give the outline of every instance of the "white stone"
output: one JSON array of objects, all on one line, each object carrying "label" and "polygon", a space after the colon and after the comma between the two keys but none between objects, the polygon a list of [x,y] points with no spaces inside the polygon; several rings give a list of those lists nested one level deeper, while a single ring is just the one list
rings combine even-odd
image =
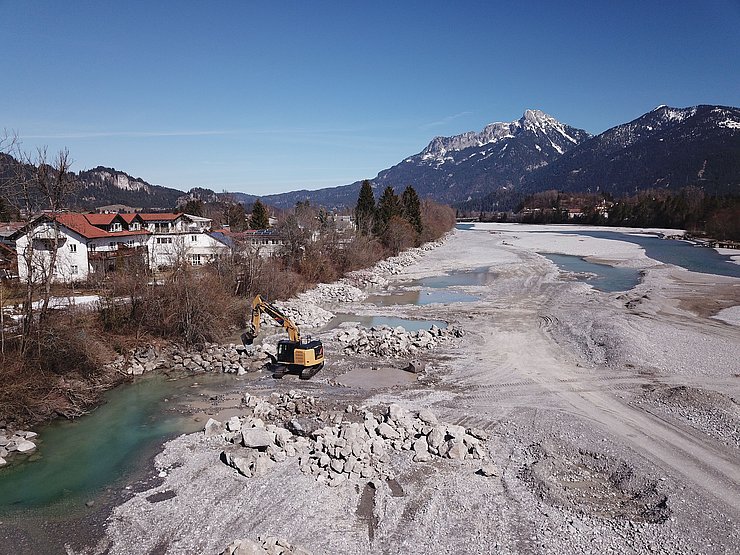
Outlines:
[{"label": "white stone", "polygon": [[238,416],[232,416],[226,423],[227,430],[234,432],[239,432],[241,429],[241,422]]},{"label": "white stone", "polygon": [[36,446],[33,442],[23,439],[19,439],[16,443],[16,450],[21,453],[25,453],[35,450]]},{"label": "white stone", "polygon": [[264,448],[274,443],[271,434],[266,430],[262,428],[252,428],[250,429],[242,430],[242,442],[245,447],[254,448]]},{"label": "white stone", "polygon": [[452,444],[450,448],[447,453],[447,455],[450,459],[459,460],[464,460],[467,453],[467,449],[462,442],[457,442],[451,441]]},{"label": "white stone", "polygon": [[395,439],[400,437],[400,434],[393,428],[389,424],[385,423],[381,423],[378,427],[378,433],[383,437],[387,439]]},{"label": "white stone", "polygon": [[204,427],[205,437],[212,437],[220,435],[224,432],[223,424],[219,421],[212,418],[209,418]]},{"label": "white stone", "polygon": [[427,424],[433,425],[438,423],[437,417],[432,413],[432,411],[426,408],[422,408],[419,412],[418,416],[421,421]]}]

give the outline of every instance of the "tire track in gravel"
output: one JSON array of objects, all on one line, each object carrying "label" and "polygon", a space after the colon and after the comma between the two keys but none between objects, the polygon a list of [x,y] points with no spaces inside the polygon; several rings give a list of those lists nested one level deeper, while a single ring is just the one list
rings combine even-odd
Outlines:
[{"label": "tire track in gravel", "polygon": [[[577,365],[578,354],[571,342],[560,344],[552,335],[562,324],[563,315],[554,315],[563,306],[557,297],[569,284],[558,287],[531,276],[510,279],[503,292],[508,298],[508,308],[486,310],[486,302],[477,307],[477,313],[467,324],[473,335],[469,352],[456,361],[446,381],[463,387],[457,402],[457,421],[464,425],[489,422],[489,428],[495,427],[495,421],[515,406],[552,408],[573,414],[596,424],[671,475],[680,475],[687,486],[708,498],[720,502],[736,515],[740,515],[740,472],[735,454],[725,450],[709,438],[668,422],[638,407],[628,406],[616,396],[621,392],[634,391],[643,385],[655,383],[655,377],[638,375],[638,370],[620,371],[603,364],[589,364],[587,369]],[[597,312],[572,320],[568,324],[588,330],[597,320],[601,326],[623,321],[624,316],[607,303]],[[501,292],[489,294],[488,298],[500,304]],[[581,309],[576,298],[569,308]],[[592,375],[598,371],[609,375]]]}]

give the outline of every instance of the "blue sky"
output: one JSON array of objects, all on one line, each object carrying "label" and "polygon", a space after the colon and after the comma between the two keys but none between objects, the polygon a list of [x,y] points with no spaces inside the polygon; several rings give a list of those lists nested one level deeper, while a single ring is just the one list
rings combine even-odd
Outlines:
[{"label": "blue sky", "polygon": [[197,186],[261,195],[299,189],[340,185],[370,177],[423,149],[432,137],[482,129],[488,122],[517,120],[526,108],[539,108],[563,122],[596,133],[635,118],[660,104],[682,107],[704,103],[740,106],[740,1],[694,2],[416,2],[188,2],[36,1],[0,0],[0,83],[0,128],[19,132],[27,151],[46,144],[52,152],[67,146],[78,170],[106,164],[151,182],[185,190]]}]

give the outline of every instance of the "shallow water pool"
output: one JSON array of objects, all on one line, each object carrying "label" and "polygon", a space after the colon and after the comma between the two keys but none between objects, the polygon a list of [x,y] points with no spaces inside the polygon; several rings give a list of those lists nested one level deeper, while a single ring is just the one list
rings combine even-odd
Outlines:
[{"label": "shallow water pool", "polygon": [[578,274],[578,280],[587,283],[596,289],[605,292],[628,291],[640,283],[641,277],[639,270],[631,268],[618,267],[590,262],[581,257],[569,255],[550,253],[540,253],[556,264],[561,270]]}]

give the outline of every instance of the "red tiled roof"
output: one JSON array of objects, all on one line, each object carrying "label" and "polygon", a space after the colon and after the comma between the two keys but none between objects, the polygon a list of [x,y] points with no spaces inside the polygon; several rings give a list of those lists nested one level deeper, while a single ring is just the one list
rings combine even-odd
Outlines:
[{"label": "red tiled roof", "polygon": [[89,220],[89,216],[97,216],[92,214],[67,213],[63,213],[56,216],[57,221],[61,224],[82,236],[89,239],[97,238],[116,237],[140,235],[150,233],[145,230],[131,231],[109,232],[103,230],[92,224]]},{"label": "red tiled roof", "polygon": [[140,213],[138,214],[144,221],[163,221],[174,220],[178,218],[184,214],[182,213]]},{"label": "red tiled roof", "polygon": [[[109,233],[93,225],[84,214],[72,213],[64,213],[56,215],[56,220],[61,224],[82,236],[88,238],[100,238],[109,236]],[[48,217],[54,219],[53,215]]]},{"label": "red tiled roof", "polygon": [[89,223],[96,226],[106,225],[110,225],[115,218],[119,214],[113,213],[105,213],[103,214],[92,213],[88,214],[84,214]]},{"label": "red tiled roof", "polygon": [[134,219],[138,216],[140,217],[140,214],[134,213],[119,213],[119,214],[124,220],[127,224],[131,224]]},{"label": "red tiled roof", "polygon": [[0,224],[0,231],[10,232],[15,231],[25,226],[27,222],[4,222]]}]

